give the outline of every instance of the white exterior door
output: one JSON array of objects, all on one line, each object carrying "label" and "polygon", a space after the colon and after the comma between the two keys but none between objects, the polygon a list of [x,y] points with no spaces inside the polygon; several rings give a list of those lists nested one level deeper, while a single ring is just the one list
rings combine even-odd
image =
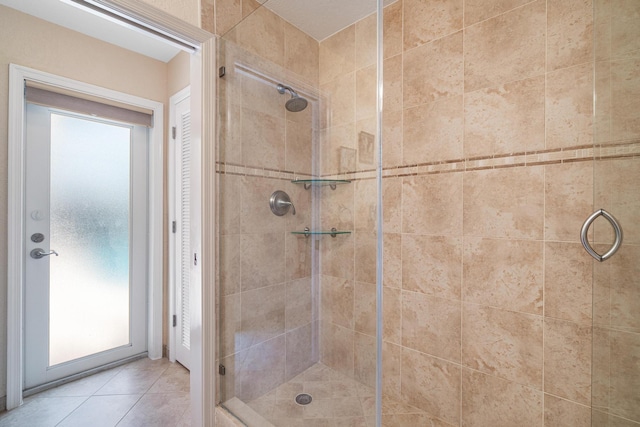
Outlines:
[{"label": "white exterior door", "polygon": [[27,103],[25,201],[25,246],[27,253],[25,265],[24,390],[145,352],[147,348],[146,324],[147,320],[148,200],[148,133],[147,128]]}]

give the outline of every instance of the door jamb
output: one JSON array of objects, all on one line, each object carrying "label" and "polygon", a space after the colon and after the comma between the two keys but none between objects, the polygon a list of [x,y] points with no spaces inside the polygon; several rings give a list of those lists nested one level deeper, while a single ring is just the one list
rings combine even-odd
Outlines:
[{"label": "door jamb", "polygon": [[14,64],[10,64],[9,76],[8,159],[8,276],[7,303],[7,394],[6,405],[7,409],[12,409],[22,404],[23,372],[23,290],[25,253],[24,248],[24,182],[25,160],[24,154],[25,112],[24,80],[28,80],[70,89],[78,92],[103,98],[117,100],[128,104],[153,110],[154,114],[154,126],[149,133],[149,195],[148,284],[148,304],[147,345],[149,358],[157,359],[162,357],[162,272],[163,258],[162,249],[163,229],[162,224],[163,202],[163,141],[164,119],[162,103],[118,92]]}]

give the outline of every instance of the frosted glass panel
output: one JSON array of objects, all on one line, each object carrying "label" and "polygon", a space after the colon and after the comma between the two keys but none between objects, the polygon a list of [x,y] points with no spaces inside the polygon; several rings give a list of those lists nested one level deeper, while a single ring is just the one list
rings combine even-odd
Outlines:
[{"label": "frosted glass panel", "polygon": [[51,240],[50,247],[61,255],[50,259],[50,323],[49,366],[54,365],[113,348],[129,344],[129,296],[130,162],[131,128],[56,114],[51,115],[51,198],[50,202]]}]

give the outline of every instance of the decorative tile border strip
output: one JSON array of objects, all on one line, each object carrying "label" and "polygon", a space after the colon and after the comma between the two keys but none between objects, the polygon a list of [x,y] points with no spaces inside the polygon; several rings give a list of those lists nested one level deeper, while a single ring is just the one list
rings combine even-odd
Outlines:
[{"label": "decorative tile border strip", "polygon": [[[383,168],[383,178],[418,176],[434,174],[532,166],[632,157],[640,157],[640,140],[636,140],[595,146],[582,146],[560,149],[545,150],[532,152],[470,158]],[[216,173],[223,174],[259,177],[283,180],[306,179],[312,178],[311,174],[265,168],[259,168],[229,163],[219,162],[216,165]],[[376,175],[376,169],[368,169],[336,174],[323,175],[322,178],[331,179],[344,179],[353,181],[375,179]]]},{"label": "decorative tile border strip", "polygon": [[216,162],[216,173],[220,174],[233,175],[257,177],[290,181],[296,179],[310,179],[312,175],[303,173],[299,173],[291,171],[286,171],[268,168],[261,168],[221,162]]},{"label": "decorative tile border strip", "polygon": [[[382,168],[383,178],[418,176],[434,174],[484,170],[545,165],[630,157],[640,157],[640,140],[595,146],[581,146],[559,149],[543,150],[532,152],[480,157],[393,167]],[[354,181],[371,179],[375,178],[375,172],[365,171],[359,171],[340,174],[333,174],[325,178],[340,179],[349,179]]]}]

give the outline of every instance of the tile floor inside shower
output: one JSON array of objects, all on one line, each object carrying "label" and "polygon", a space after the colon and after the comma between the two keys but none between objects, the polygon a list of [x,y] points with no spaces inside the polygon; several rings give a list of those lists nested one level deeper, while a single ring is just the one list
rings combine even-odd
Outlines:
[{"label": "tile floor inside shower", "polygon": [[0,426],[59,427],[126,427],[157,426],[186,427],[191,425],[191,411],[189,385],[189,371],[177,363],[171,363],[167,359],[153,360],[145,358],[62,385],[25,398],[22,406],[11,411],[0,413]]},{"label": "tile floor inside shower", "polygon": [[[265,395],[241,405],[238,401],[226,402],[225,406],[252,427],[375,427],[375,390],[344,375],[318,362],[302,373]],[[383,401],[383,425],[391,427],[429,425],[447,426],[447,424],[433,418],[416,407],[385,397]],[[304,406],[296,403],[295,397],[303,392],[312,396],[312,402]]]}]

